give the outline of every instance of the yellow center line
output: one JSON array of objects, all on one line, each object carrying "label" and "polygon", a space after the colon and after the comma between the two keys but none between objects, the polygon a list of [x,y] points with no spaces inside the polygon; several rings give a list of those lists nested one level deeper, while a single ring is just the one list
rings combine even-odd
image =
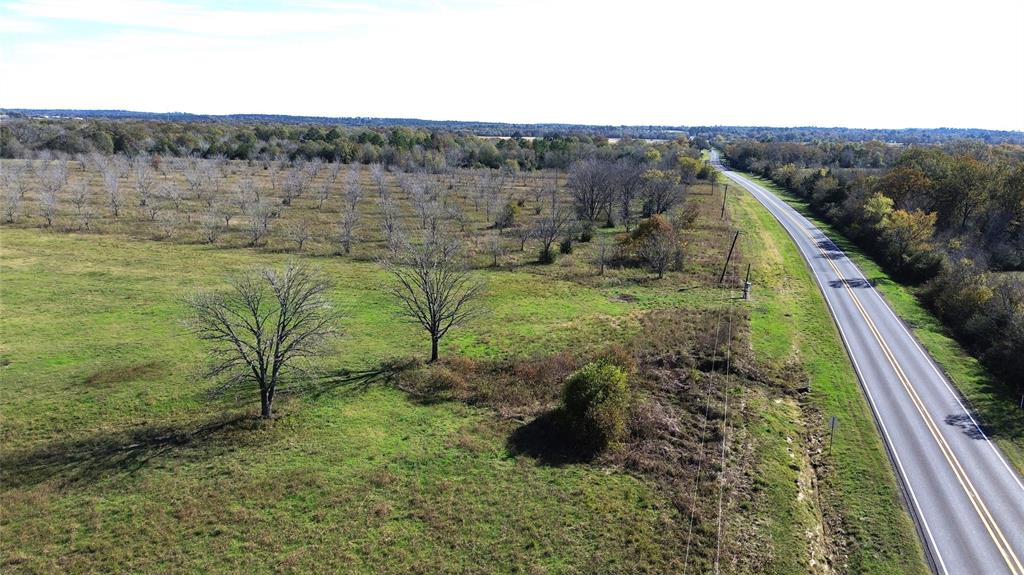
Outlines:
[{"label": "yellow center line", "polygon": [[1024,575],[1024,566],[1016,556],[990,512],[954,453],[925,407],[923,402],[906,375],[888,344],[838,267],[825,250],[818,245],[814,237],[805,229],[804,225],[782,208],[782,215],[800,230],[817,248],[840,279],[882,350],[887,360],[893,368],[899,380],[908,393],[912,402],[924,421],[929,432],[937,442],[941,452],[953,470],[956,477],[986,529],[1013,575]]}]

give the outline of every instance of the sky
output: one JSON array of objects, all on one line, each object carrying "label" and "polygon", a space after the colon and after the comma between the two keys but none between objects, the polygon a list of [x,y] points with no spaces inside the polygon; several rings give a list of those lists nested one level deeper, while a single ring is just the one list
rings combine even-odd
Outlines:
[{"label": "sky", "polygon": [[1024,130],[1024,1],[792,0],[661,1],[457,0],[320,1],[0,0],[0,108],[117,109],[208,114],[253,113],[546,123],[697,125],[831,126],[872,128],[945,127]]}]

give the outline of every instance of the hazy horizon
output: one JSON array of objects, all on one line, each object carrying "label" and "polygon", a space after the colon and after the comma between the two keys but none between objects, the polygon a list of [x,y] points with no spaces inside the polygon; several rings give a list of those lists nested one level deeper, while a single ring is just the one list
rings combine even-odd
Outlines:
[{"label": "hazy horizon", "polygon": [[385,2],[218,2],[118,1],[14,0],[0,3],[0,76],[6,79],[0,104],[7,108],[125,110],[219,115],[244,113],[334,117],[406,118],[528,124],[821,127],[868,129],[959,128],[1024,131],[1024,74],[1019,73],[1024,41],[1016,27],[1024,20],[1024,4],[983,0],[967,10],[952,2],[890,3],[873,0],[853,6],[799,1],[780,6],[744,0],[723,5],[641,2],[632,4],[389,0]]}]

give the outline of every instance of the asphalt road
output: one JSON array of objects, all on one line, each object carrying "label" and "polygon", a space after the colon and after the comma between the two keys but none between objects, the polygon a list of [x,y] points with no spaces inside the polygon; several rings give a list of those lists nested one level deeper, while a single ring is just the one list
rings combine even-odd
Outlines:
[{"label": "asphalt road", "polygon": [[712,162],[731,180],[748,191],[774,215],[792,237],[809,266],[824,295],[872,409],[935,571],[944,574],[1001,574],[1024,575],[1024,483],[975,421],[945,376],[854,263],[820,230],[771,192],[721,165],[717,152],[712,152]]}]

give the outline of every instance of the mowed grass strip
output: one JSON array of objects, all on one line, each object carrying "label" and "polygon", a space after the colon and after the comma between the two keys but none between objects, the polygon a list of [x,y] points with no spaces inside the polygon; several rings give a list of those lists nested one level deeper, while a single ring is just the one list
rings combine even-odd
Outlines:
[{"label": "mowed grass strip", "polygon": [[803,366],[811,381],[811,391],[803,396],[807,433],[811,438],[825,434],[828,416],[837,415],[841,423],[831,456],[811,453],[819,460],[817,487],[829,544],[840,549],[834,568],[843,573],[928,573],[912,521],[901,503],[895,477],[872,417],[824,300],[801,256],[781,225],[748,193],[730,193],[729,204],[736,225],[745,230],[740,242],[752,265],[751,340],[757,357],[781,367],[790,363]]}]

